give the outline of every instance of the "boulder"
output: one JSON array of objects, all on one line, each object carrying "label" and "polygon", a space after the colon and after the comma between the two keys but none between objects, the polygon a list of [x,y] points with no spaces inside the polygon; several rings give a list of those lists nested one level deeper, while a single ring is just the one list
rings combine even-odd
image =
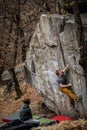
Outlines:
[{"label": "boulder", "polygon": [[[86,102],[87,96],[87,91],[86,80],[84,76],[84,72],[82,67],[79,65],[80,55],[78,43],[76,35],[76,25],[75,23],[72,15],[67,16],[63,16],[55,14],[53,15],[49,15],[43,14],[40,19],[40,21],[36,26],[36,28],[31,41],[30,44],[29,50],[26,55],[26,58],[25,65],[28,69],[31,81],[30,82],[44,98],[44,101],[48,108],[49,108],[54,111],[58,114],[65,115],[77,118],[80,117],[86,117],[87,115],[87,100]],[[72,89],[77,96],[81,96],[82,100],[79,102],[75,102],[74,106],[70,104],[69,97],[65,94],[59,91],[58,87],[57,78],[55,71],[58,69],[63,69],[66,64],[69,64],[70,68],[68,73],[67,74],[67,80],[73,84]],[[85,25],[86,27],[85,21],[86,23],[87,14],[84,21],[83,19],[83,25]],[[86,41],[87,31],[85,28],[85,39]]]}]

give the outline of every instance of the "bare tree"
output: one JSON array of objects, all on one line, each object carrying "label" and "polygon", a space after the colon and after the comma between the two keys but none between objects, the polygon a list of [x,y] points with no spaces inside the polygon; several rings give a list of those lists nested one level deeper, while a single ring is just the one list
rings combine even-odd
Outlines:
[{"label": "bare tree", "polygon": [[[15,0],[15,4],[12,9],[11,6],[12,4],[10,0],[9,2],[5,0],[3,0],[3,3],[2,3],[5,8],[4,12],[4,16],[5,16],[3,19],[7,18],[6,17],[7,14],[8,21],[7,19],[7,24],[5,19],[4,21],[4,27],[3,27],[5,31],[4,32],[2,35],[3,38],[4,36],[4,40],[1,41],[4,43],[5,43],[5,45],[7,49],[8,50],[4,49],[3,48],[4,52],[2,54],[2,58],[3,60],[5,58],[7,53],[9,53],[6,51],[10,51],[10,50],[9,46],[13,46],[10,48],[13,50],[10,55],[12,54],[13,56],[13,61],[9,63],[8,63],[11,59],[11,56],[10,58],[8,57],[6,61],[2,60],[5,62],[3,64],[4,68],[8,69],[9,70],[13,73],[13,80],[15,84],[15,89],[17,97],[19,97],[23,94],[22,93],[20,89],[18,81],[16,77],[15,70],[17,56],[18,46],[19,43],[18,43],[20,32],[19,34],[20,30],[20,20],[21,22],[20,17],[20,7],[21,5],[20,0],[16,1]],[[10,24],[8,35],[7,33],[5,33],[7,30],[5,26],[6,25],[8,24],[9,22]],[[13,36],[15,36],[15,40],[10,39],[14,37]],[[15,31],[13,27],[13,26],[15,23]],[[11,45],[10,43],[12,42],[15,43]],[[11,33],[15,33],[15,35],[11,35],[13,34]],[[7,65],[6,63],[7,62]],[[2,66],[1,67],[2,69]],[[2,72],[1,73],[2,75]]]},{"label": "bare tree", "polygon": [[80,50],[80,54],[81,54],[79,63],[81,64],[84,70],[86,78],[87,80],[87,67],[86,69],[87,63],[87,45],[84,40],[84,30],[81,19],[80,14],[78,3],[78,1],[74,0],[73,1],[73,10],[75,21],[77,25],[77,38],[79,45]]}]

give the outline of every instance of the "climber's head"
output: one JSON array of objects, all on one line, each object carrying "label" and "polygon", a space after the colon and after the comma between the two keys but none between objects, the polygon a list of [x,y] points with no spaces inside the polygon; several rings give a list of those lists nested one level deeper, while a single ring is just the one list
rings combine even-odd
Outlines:
[{"label": "climber's head", "polygon": [[57,76],[61,76],[63,74],[62,70],[58,69],[60,70],[56,70],[56,74]]}]

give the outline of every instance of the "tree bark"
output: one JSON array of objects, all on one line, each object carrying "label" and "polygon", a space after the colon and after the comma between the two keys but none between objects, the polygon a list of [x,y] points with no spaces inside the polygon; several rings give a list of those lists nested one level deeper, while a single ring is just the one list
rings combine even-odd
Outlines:
[{"label": "tree bark", "polygon": [[22,91],[20,89],[19,83],[16,77],[15,71],[14,68],[11,68],[10,71],[12,72],[13,76],[13,80],[15,84],[15,86],[14,86],[17,97],[18,98],[20,98],[22,95]]},{"label": "tree bark", "polygon": [[82,47],[84,43],[84,39],[83,28],[81,19],[80,14],[78,3],[78,1],[74,0],[73,1],[73,10],[75,21],[75,22],[77,25],[77,36],[79,44],[79,46],[82,45]]},{"label": "tree bark", "polygon": [[22,28],[20,26],[20,35],[22,39],[22,61],[24,62],[26,58],[26,47],[25,43],[24,32]]},{"label": "tree bark", "polygon": [[87,45],[84,40],[84,29],[83,28],[81,19],[80,14],[78,3],[78,1],[74,0],[73,0],[74,4],[73,2],[73,10],[75,21],[75,22],[77,25],[77,39],[79,44],[80,52],[80,61],[79,62],[81,66],[82,66],[84,70],[84,74],[86,77],[87,80],[87,66],[86,68],[87,64]]},{"label": "tree bark", "polygon": [[2,65],[0,68],[0,81],[1,79],[2,81],[1,76],[4,70],[4,67]]}]

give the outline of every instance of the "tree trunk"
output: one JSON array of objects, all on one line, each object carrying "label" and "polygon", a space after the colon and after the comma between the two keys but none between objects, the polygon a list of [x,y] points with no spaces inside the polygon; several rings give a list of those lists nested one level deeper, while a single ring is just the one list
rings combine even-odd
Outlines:
[{"label": "tree trunk", "polygon": [[61,14],[65,14],[66,13],[66,9],[64,4],[65,2],[65,0],[60,0],[60,4],[61,12],[60,10]]},{"label": "tree trunk", "polygon": [[80,61],[79,62],[82,67],[83,67],[86,78],[87,80],[87,66],[86,68],[87,64],[87,45],[84,40],[84,32],[81,19],[80,14],[79,7],[78,6],[78,2],[76,0],[72,0],[74,1],[73,7],[73,11],[75,19],[75,21],[77,25],[77,38],[79,45],[80,49],[80,53],[81,57],[80,55]]},{"label": "tree trunk", "polygon": [[25,42],[24,33],[23,29],[20,27],[20,34],[22,41],[22,61],[24,62],[26,58],[26,46]]},{"label": "tree trunk", "polygon": [[15,71],[14,68],[11,68],[10,71],[12,72],[13,76],[13,80],[15,84],[14,87],[15,87],[15,91],[18,99],[19,98],[20,98],[22,94],[22,91],[20,89],[19,83],[16,77]]},{"label": "tree trunk", "polygon": [[2,81],[1,76],[4,70],[4,67],[2,65],[0,68],[0,81],[1,79]]},{"label": "tree trunk", "polygon": [[48,12],[51,12],[48,1],[47,0],[43,0],[44,4],[44,5],[46,8],[47,13]]},{"label": "tree trunk", "polygon": [[75,21],[75,22],[77,25],[77,37],[79,44],[80,47],[82,45],[83,47],[84,43],[84,39],[83,28],[81,19],[80,14],[78,3],[76,0],[73,0],[73,10]]}]

